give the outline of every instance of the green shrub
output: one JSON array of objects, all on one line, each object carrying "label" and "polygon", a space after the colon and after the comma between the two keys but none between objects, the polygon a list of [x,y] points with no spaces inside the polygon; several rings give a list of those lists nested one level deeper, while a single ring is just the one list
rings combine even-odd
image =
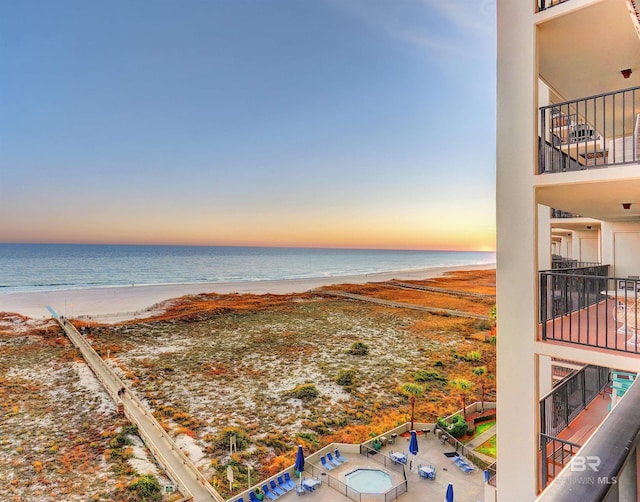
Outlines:
[{"label": "green shrub", "polygon": [[429,382],[441,382],[446,383],[447,381],[446,377],[442,376],[438,371],[434,370],[419,370],[414,373],[413,377],[416,382],[424,383]]},{"label": "green shrub", "polygon": [[469,428],[467,423],[462,416],[458,415],[452,416],[452,422],[450,423],[443,419],[442,417],[437,420],[438,425],[443,428],[452,436],[457,439],[463,436],[468,433]]},{"label": "green shrub", "polygon": [[455,439],[459,438],[465,435],[468,429],[468,425],[464,419],[462,419],[451,424],[448,431]]},{"label": "green shrub", "polygon": [[353,368],[348,370],[341,370],[338,374],[335,380],[338,385],[345,386],[351,386],[355,384],[356,376],[356,372]]},{"label": "green shrub", "polygon": [[473,420],[474,424],[476,424],[487,421],[495,420],[496,418],[496,414],[494,413],[492,414],[476,417]]},{"label": "green shrub", "polygon": [[144,502],[158,501],[162,500],[161,487],[156,477],[150,474],[146,474],[135,479],[128,485],[128,489],[131,493],[132,500]]},{"label": "green shrub", "polygon": [[113,449],[117,449],[121,448],[126,445],[130,445],[131,441],[126,432],[123,430],[111,439],[109,446]]},{"label": "green shrub", "polygon": [[235,427],[226,427],[216,435],[212,437],[205,437],[205,440],[210,440],[214,450],[222,450],[229,451],[230,439],[234,435],[236,438],[236,447],[238,451],[245,450],[249,444],[249,437],[242,429]]},{"label": "green shrub", "polygon": [[362,342],[358,341],[353,343],[350,348],[350,349],[346,352],[352,355],[364,355],[368,354],[369,350],[369,349],[368,345]]},{"label": "green shrub", "polygon": [[288,393],[292,397],[303,400],[308,400],[313,399],[319,396],[319,392],[316,386],[311,383],[306,384],[302,384],[297,386]]},{"label": "green shrub", "polygon": [[319,448],[321,443],[316,433],[310,432],[301,432],[297,434],[296,433],[296,437],[301,439],[305,441],[307,443],[313,448]]},{"label": "green shrub", "polygon": [[434,367],[437,367],[444,368],[444,363],[442,361],[438,360],[434,362]]},{"label": "green shrub", "polygon": [[483,320],[479,322],[478,322],[476,326],[478,327],[476,328],[482,331],[486,331],[491,329],[493,325],[492,323],[488,321]]}]

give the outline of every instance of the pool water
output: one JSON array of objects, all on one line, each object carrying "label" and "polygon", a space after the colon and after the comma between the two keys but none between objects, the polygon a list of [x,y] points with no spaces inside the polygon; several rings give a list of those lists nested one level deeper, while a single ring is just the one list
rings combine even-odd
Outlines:
[{"label": "pool water", "polygon": [[376,469],[358,469],[350,473],[345,476],[347,484],[352,488],[361,493],[384,493],[393,487],[390,475],[383,471]]}]

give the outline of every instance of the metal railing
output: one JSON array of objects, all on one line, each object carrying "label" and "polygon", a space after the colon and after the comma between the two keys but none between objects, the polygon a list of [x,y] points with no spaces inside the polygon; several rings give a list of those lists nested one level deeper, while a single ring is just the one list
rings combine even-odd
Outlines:
[{"label": "metal railing", "polygon": [[564,3],[569,0],[538,0],[538,10],[541,11],[545,10],[554,6]]},{"label": "metal railing", "polygon": [[605,265],[598,267],[587,267],[580,271],[593,271],[597,269],[602,273],[589,275],[580,273],[561,271],[540,271],[540,332],[542,340],[551,340],[630,353],[640,353],[640,342],[636,337],[640,324],[640,280],[636,278],[620,278],[606,276],[603,272],[609,267]]},{"label": "metal railing", "polygon": [[360,454],[361,454],[381,465],[402,475],[404,480],[383,493],[365,493],[363,499],[363,494],[331,474],[326,472],[321,468],[309,463],[311,474],[315,476],[320,475],[320,479],[326,478],[327,485],[348,498],[357,502],[361,502],[362,500],[371,501],[390,502],[407,492],[407,479],[404,465],[395,463],[392,459],[364,445],[360,445]]},{"label": "metal railing", "polygon": [[608,368],[590,365],[579,370],[552,389],[549,393],[539,401],[541,433],[554,437],[564,430],[577,415],[608,385],[610,372]]},{"label": "metal railing", "polygon": [[554,478],[565,466],[581,447],[581,445],[555,437],[540,433],[540,445],[542,454],[541,479],[542,489],[546,487],[550,480]]},{"label": "metal railing", "polygon": [[538,174],[604,167],[632,163],[640,161],[640,149],[638,143],[640,136],[640,86],[623,90],[591,96],[584,98],[546,106],[540,108],[539,160]]},{"label": "metal railing", "polygon": [[[555,256],[552,260],[552,269],[556,271],[560,271],[561,269],[567,272],[571,272],[577,269],[583,270],[582,269],[594,267],[599,267],[603,265],[598,262],[585,262],[567,258],[555,258]],[[599,272],[596,272],[596,275],[599,275]]]},{"label": "metal railing", "polygon": [[[638,478],[636,470],[640,432],[640,385],[637,381],[630,386],[623,398],[615,407],[591,437],[580,452],[580,458],[575,467],[563,470],[539,497],[536,502],[593,502],[607,500],[624,500],[619,495],[624,489],[629,495],[628,500],[635,500],[636,496],[630,493],[637,493]],[[578,459],[569,461],[574,464]]]},{"label": "metal railing", "polygon": [[442,435],[446,438],[447,443],[454,447],[454,450],[462,456],[465,457],[478,467],[483,470],[487,469],[491,464],[476,455],[474,451],[459,441],[455,438],[444,428],[438,424],[435,426],[442,431]]},{"label": "metal railing", "polygon": [[540,289],[541,293],[540,302],[540,322],[544,322],[591,305],[595,304],[603,298],[600,292],[607,289],[607,277],[609,270],[609,265],[602,265],[598,264],[583,266],[568,266],[573,263],[580,264],[569,260],[556,263],[551,271],[540,271]]},{"label": "metal railing", "polygon": [[569,212],[553,208],[551,208],[551,218],[576,218],[581,216]]}]

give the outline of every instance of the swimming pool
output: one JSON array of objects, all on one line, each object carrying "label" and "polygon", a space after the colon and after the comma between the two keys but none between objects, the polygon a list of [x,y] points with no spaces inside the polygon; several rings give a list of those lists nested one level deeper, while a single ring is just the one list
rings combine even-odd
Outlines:
[{"label": "swimming pool", "polygon": [[366,469],[358,469],[350,473],[345,476],[346,481],[349,486],[361,493],[384,493],[393,487],[392,480],[390,475],[382,470],[374,469]]}]

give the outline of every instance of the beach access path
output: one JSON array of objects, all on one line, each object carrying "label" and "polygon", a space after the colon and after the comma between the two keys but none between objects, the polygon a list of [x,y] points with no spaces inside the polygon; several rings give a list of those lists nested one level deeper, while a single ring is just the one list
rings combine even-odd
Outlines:
[{"label": "beach access path", "polygon": [[79,349],[86,362],[118,406],[123,405],[125,415],[133,424],[137,425],[139,434],[145,444],[168,475],[177,486],[181,493],[195,502],[224,502],[224,500],[179,448],[137,397],[132,393],[115,373],[104,361],[71,323],[59,317],[53,309],[48,308],[74,345]]},{"label": "beach access path", "polygon": [[401,302],[386,300],[367,296],[339,291],[325,290],[321,290],[317,293],[342,297],[350,299],[378,304],[397,308],[401,308],[425,311],[430,313],[475,319],[484,320],[490,320],[490,316],[486,315],[471,313],[462,311],[431,307]]}]

